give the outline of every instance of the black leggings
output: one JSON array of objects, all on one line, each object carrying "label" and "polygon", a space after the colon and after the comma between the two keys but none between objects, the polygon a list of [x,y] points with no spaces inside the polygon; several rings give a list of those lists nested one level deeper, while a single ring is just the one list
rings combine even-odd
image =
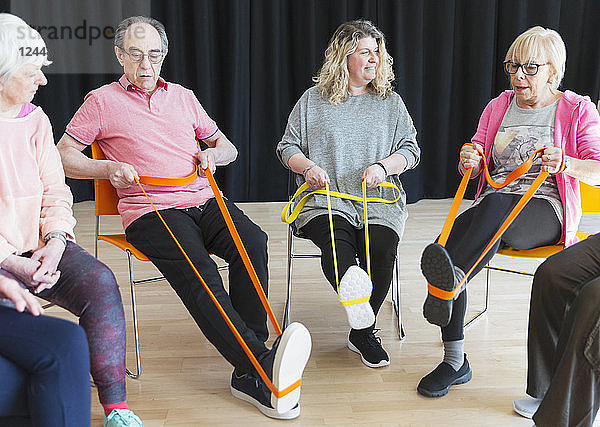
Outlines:
[{"label": "black leggings", "polygon": [[[369,225],[369,234],[371,269],[373,288],[370,303],[375,314],[377,314],[388,293],[393,273],[393,269],[399,238],[395,231],[386,226],[378,225]],[[358,229],[353,226],[344,218],[338,215],[333,215],[337,260],[340,280],[349,267],[357,264],[356,260],[357,256],[361,267],[366,271],[366,254],[364,228]],[[321,215],[312,219],[300,230],[321,249],[321,264],[323,272],[333,288],[337,291],[334,267],[328,215]]]},{"label": "black leggings", "polygon": [[[453,261],[454,265],[466,272],[470,269],[520,198],[522,196],[499,193],[493,193],[484,197],[478,205],[467,210],[457,217],[453,229],[445,246]],[[472,272],[469,279],[473,278],[491,259],[502,246],[508,245],[515,249],[524,250],[558,243],[562,234],[562,227],[554,210],[548,200],[533,197],[498,241]],[[454,302],[451,319],[448,325],[442,328],[442,341],[455,341],[464,339],[464,320],[467,302],[466,288]]]}]

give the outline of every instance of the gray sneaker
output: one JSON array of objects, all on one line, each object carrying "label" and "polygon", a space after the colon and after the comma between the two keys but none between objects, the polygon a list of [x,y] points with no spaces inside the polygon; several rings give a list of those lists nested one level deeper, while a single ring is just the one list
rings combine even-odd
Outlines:
[{"label": "gray sneaker", "polygon": [[528,396],[524,398],[513,400],[513,408],[515,412],[525,418],[532,419],[533,416],[538,409],[542,401],[542,399],[535,398]]}]

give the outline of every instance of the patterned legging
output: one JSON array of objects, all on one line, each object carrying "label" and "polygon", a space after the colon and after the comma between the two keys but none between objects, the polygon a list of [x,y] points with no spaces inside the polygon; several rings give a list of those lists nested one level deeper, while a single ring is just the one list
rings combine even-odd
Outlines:
[{"label": "patterned legging", "polygon": [[69,241],[58,266],[61,273],[59,280],[52,288],[42,291],[39,296],[68,310],[79,318],[79,323],[86,332],[90,355],[90,369],[92,377],[98,389],[99,399],[102,404],[118,403],[126,400],[125,373],[125,357],[126,331],[123,307],[117,282],[111,270],[76,244]]}]

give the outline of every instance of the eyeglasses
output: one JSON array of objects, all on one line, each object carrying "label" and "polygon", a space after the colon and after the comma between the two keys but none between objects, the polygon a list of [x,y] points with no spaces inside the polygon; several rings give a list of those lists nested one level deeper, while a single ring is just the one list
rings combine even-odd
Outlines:
[{"label": "eyeglasses", "polygon": [[118,46],[117,46],[120,50],[127,54],[132,62],[137,63],[141,63],[146,56],[150,62],[154,64],[160,63],[164,57],[164,53],[161,51],[149,51],[148,53],[144,53],[137,49],[133,49],[130,51],[128,51]]},{"label": "eyeglasses", "polygon": [[517,73],[518,69],[521,68],[524,74],[531,76],[537,74],[538,70],[540,66],[547,65],[546,63],[540,64],[531,63],[523,64],[518,63],[510,61],[506,61],[502,64],[504,65],[505,72],[512,75]]}]

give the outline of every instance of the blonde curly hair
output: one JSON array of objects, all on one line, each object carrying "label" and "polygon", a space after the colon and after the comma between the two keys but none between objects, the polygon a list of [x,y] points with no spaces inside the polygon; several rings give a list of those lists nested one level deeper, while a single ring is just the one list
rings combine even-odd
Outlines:
[{"label": "blonde curly hair", "polygon": [[320,90],[321,96],[333,105],[337,105],[345,101],[348,95],[349,74],[347,64],[347,57],[355,51],[361,38],[373,37],[377,41],[379,62],[375,77],[367,86],[370,91],[381,98],[385,98],[392,93],[392,82],[395,78],[392,67],[393,59],[386,51],[384,34],[379,30],[368,20],[355,20],[341,24],[334,33],[325,52],[325,60],[317,76],[313,77],[313,81]]}]

